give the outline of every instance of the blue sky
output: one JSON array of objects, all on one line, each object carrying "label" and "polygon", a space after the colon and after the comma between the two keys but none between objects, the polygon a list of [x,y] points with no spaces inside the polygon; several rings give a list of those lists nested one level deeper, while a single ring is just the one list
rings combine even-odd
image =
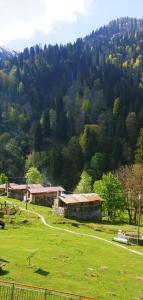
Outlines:
[{"label": "blue sky", "polygon": [[0,24],[0,45],[8,48],[12,50],[21,50],[25,47],[29,47],[37,43],[42,45],[52,43],[50,44],[60,43],[65,44],[69,42],[74,42],[79,37],[83,37],[91,32],[91,31],[96,29],[114,19],[126,16],[139,18],[143,18],[143,0],[66,0],[0,0],[0,9],[1,13]]}]

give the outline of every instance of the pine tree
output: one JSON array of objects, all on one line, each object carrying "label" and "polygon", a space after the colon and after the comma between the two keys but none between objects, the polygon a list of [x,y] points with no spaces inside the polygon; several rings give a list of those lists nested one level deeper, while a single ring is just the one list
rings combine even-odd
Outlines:
[{"label": "pine tree", "polygon": [[143,163],[143,129],[142,127],[139,133],[136,146],[135,157],[135,162],[138,163]]}]

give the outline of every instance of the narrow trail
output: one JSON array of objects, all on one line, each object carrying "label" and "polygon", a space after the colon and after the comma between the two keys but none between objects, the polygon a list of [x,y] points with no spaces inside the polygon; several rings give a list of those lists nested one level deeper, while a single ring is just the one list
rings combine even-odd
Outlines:
[{"label": "narrow trail", "polygon": [[90,234],[82,233],[77,232],[63,228],[54,226],[47,223],[44,217],[44,216],[39,213],[31,211],[32,210],[27,210],[23,208],[20,207],[20,210],[28,212],[34,214],[39,217],[39,218],[44,225],[52,229],[65,232],[76,235],[80,236],[84,236],[87,237],[92,238],[103,241],[109,244],[111,244],[115,246],[119,247],[125,250],[138,255],[143,256],[143,252],[142,252],[135,250],[130,249],[127,247],[122,245],[108,240],[104,238],[99,237],[95,235]]}]

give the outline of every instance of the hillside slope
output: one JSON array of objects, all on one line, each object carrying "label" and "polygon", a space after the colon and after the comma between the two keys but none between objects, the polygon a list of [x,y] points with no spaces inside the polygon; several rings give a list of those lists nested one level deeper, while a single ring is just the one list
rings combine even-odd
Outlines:
[{"label": "hillside slope", "polygon": [[54,183],[63,184],[67,189],[72,189],[76,184],[83,168],[88,169],[94,178],[100,178],[103,172],[114,169],[123,164],[130,164],[134,160],[137,138],[140,130],[143,126],[143,21],[129,18],[123,18],[111,22],[83,39],[78,39],[74,44],[46,46],[42,49],[37,45],[33,47],[24,49],[22,53],[3,56],[0,60],[0,149],[0,171],[6,172],[9,177],[23,177],[26,168],[32,165],[37,167]]}]

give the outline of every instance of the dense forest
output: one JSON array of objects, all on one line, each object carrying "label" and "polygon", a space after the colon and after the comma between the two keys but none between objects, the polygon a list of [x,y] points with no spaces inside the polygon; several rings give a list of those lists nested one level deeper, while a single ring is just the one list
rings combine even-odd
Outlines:
[{"label": "dense forest", "polygon": [[20,53],[12,53],[0,48],[0,172],[5,172],[10,179],[16,181],[16,178],[23,178],[27,170],[32,166],[37,167],[44,175],[46,179],[54,184],[61,184],[70,191],[75,187],[84,169],[95,179],[100,179],[104,172],[116,169],[122,165],[129,165],[135,162],[143,162],[143,60],[143,21],[130,18],[123,18],[112,22],[87,36],[83,39],[78,39],[74,44],[60,45],[46,45],[42,49],[38,44]]}]

